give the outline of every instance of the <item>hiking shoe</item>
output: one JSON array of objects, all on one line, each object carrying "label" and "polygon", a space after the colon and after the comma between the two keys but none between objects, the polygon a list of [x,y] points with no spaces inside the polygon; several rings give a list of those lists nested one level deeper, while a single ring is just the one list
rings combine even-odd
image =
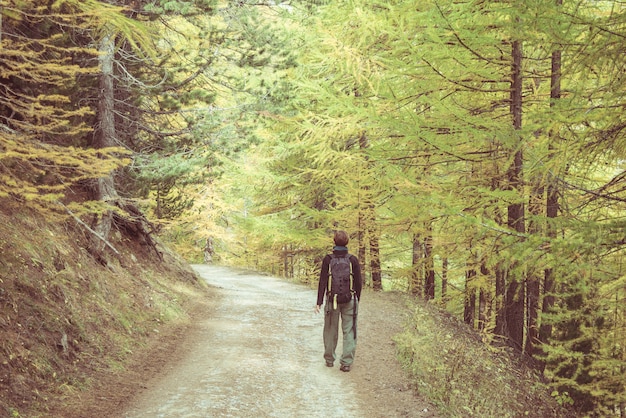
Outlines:
[{"label": "hiking shoe", "polygon": [[351,365],[341,365],[340,370],[343,372],[349,372],[351,367],[349,366]]},{"label": "hiking shoe", "polygon": [[331,362],[326,362],[326,367],[332,367],[335,365]]}]

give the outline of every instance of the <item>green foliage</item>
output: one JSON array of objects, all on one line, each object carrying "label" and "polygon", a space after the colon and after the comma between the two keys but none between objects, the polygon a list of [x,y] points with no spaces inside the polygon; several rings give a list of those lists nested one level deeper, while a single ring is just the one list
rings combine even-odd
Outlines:
[{"label": "green foliage", "polygon": [[[92,127],[87,122],[94,112],[83,102],[74,101],[72,96],[81,77],[92,77],[97,71],[95,64],[96,50],[87,45],[75,45],[70,35],[90,24],[97,25],[105,19],[113,26],[128,23],[118,9],[92,1],[81,2],[71,1],[50,2],[50,8],[42,7],[40,2],[22,1],[3,4],[1,63],[0,73],[5,87],[0,94],[0,117],[2,121],[0,153],[0,197],[4,200],[17,200],[21,204],[38,209],[43,213],[65,213],[65,208],[57,201],[71,201],[72,189],[76,190],[88,181],[104,176],[129,163],[127,150],[115,148],[96,151],[85,147],[84,137],[91,134]],[[91,60],[91,65],[81,65],[82,59]],[[75,212],[83,212],[85,206]]]},{"label": "green foliage", "polygon": [[159,58],[148,63],[123,61],[134,77],[124,80],[135,105],[126,107],[127,100],[120,102],[120,108],[142,127],[137,135],[129,121],[122,121],[128,128],[125,143],[139,154],[134,165],[128,171],[124,188],[129,193],[153,199],[150,205],[158,218],[176,219],[196,200],[188,196],[192,184],[200,185],[220,174],[220,159],[233,156],[258,140],[258,113],[262,103],[267,100],[268,88],[276,82],[275,72],[283,60],[278,56],[284,52],[274,46],[279,41],[273,17],[262,14],[265,8],[252,5],[244,7],[208,1],[158,1],[146,6],[145,10],[148,15],[159,14],[162,18],[152,26],[162,34],[160,41],[156,42]]},{"label": "green foliage", "polygon": [[157,219],[172,219],[179,216],[194,204],[194,199],[186,193],[186,189],[191,185],[200,183],[208,177],[210,162],[210,157],[204,156],[199,153],[190,155],[186,153],[176,153],[167,157],[157,154],[136,157],[135,162],[141,169],[137,172],[136,179],[141,189],[143,196],[154,202],[152,209]]},{"label": "green foliage", "polygon": [[[553,292],[538,295],[538,307],[545,296],[555,297],[557,309],[566,313],[595,351],[576,377],[555,384],[561,397],[566,391],[580,409],[600,411],[619,404],[625,388],[612,379],[626,359],[606,337],[624,329],[623,310],[612,300],[624,298],[614,285],[620,281],[625,239],[621,219],[624,181],[622,95],[623,62],[614,49],[624,30],[624,10],[616,2],[541,3],[523,1],[487,2],[361,1],[326,4],[313,15],[297,15],[303,26],[289,28],[299,43],[298,66],[286,74],[285,83],[293,94],[283,95],[282,113],[267,115],[272,138],[261,145],[269,172],[253,177],[258,192],[251,201],[261,208],[242,224],[245,230],[270,234],[279,247],[267,246],[259,236],[257,248],[268,255],[263,259],[281,263],[280,251],[291,243],[298,247],[307,230],[320,253],[324,251],[323,239],[335,227],[347,228],[360,237],[359,246],[367,245],[370,227],[380,232],[385,278],[397,288],[410,288],[413,271],[424,271],[434,264],[439,278],[445,258],[448,290],[445,301],[455,312],[462,311],[459,296],[481,293],[486,295],[486,329],[494,330],[503,294],[497,295],[497,276],[524,291],[550,271],[556,281]],[[514,129],[510,105],[512,41],[522,40],[522,129]],[[548,307],[537,323],[553,326],[554,345],[569,353],[562,360],[579,358],[577,336],[567,341],[568,320],[552,318]],[[507,217],[513,205],[525,206],[523,231],[510,229]],[[548,216],[545,211],[549,188],[557,188],[559,213]],[[607,329],[595,320],[581,321],[592,310],[600,317],[610,312],[616,323]],[[520,185],[507,175],[516,155],[522,155]],[[550,76],[560,75],[562,95],[551,98]],[[559,74],[553,74],[552,53],[558,50],[563,55]],[[527,325],[530,299],[522,299],[527,304],[516,324]],[[571,284],[575,284],[581,303],[568,303]],[[432,237],[431,260],[423,256],[425,238]],[[469,284],[465,279],[468,269],[482,272]],[[548,364],[547,376],[559,368],[556,361]],[[510,294],[511,302],[525,296]],[[421,241],[416,251],[415,236]],[[537,341],[524,342],[528,348]]]},{"label": "green foliage", "polygon": [[[601,413],[624,403],[625,328],[623,259],[626,241],[623,218],[626,142],[624,123],[623,43],[626,21],[624,6],[615,1],[547,2],[516,0],[499,2],[403,1],[297,2],[272,6],[255,2],[152,1],[139,11],[88,0],[9,2],[3,5],[0,72],[4,89],[0,94],[0,197],[47,210],[58,202],[77,215],[105,210],[92,202],[76,206],[91,181],[114,172],[123,196],[143,199],[142,206],[160,218],[170,238],[185,255],[197,260],[207,240],[213,240],[221,261],[243,260],[252,267],[311,280],[335,228],[352,232],[351,251],[357,253],[372,278],[380,260],[386,287],[420,292],[434,274],[441,303],[458,315],[472,298],[482,298],[474,309],[486,329],[504,333],[502,302],[525,302],[520,316],[507,325],[527,326],[527,335],[543,326],[543,345],[530,338],[521,345],[543,362],[558,398],[587,413]],[[92,150],[98,137],[101,90],[93,41],[105,36],[115,38],[113,120],[118,148]],[[514,125],[511,92],[513,42],[521,44],[522,126]],[[442,374],[442,381],[453,382],[462,349],[450,341],[453,368]],[[510,174],[516,156],[522,160],[517,175]],[[549,198],[556,196],[555,211],[547,213]],[[512,220],[524,220],[524,228],[511,228]],[[450,403],[457,392],[451,391],[441,404]],[[523,292],[504,295],[506,287]]]},{"label": "green foliage", "polygon": [[190,1],[172,0],[159,0],[147,4],[144,9],[147,12],[153,13],[157,15],[174,14],[193,16],[202,13],[211,13],[217,4],[217,0],[194,0]]},{"label": "green foliage", "polygon": [[125,150],[117,148],[96,150],[90,149],[79,149],[43,143],[27,139],[18,135],[0,135],[2,142],[0,146],[0,198],[9,198],[17,200],[31,207],[40,209],[43,213],[65,212],[64,207],[58,203],[63,200],[69,187],[83,181],[103,176],[124,165],[130,161],[122,156],[129,154]]}]

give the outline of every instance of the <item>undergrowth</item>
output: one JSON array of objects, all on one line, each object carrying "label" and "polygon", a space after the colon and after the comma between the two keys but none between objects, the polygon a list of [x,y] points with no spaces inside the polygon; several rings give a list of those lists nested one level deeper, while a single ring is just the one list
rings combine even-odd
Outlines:
[{"label": "undergrowth", "polygon": [[100,371],[123,369],[126,359],[165,323],[185,320],[184,303],[189,294],[199,291],[200,283],[185,263],[163,249],[162,259],[151,249],[121,231],[114,231],[110,239],[120,255],[110,253],[106,265],[95,260],[86,249],[90,233],[73,221],[56,223],[50,222],[35,214],[0,205],[0,416],[21,417],[52,416],[50,411],[64,402],[80,399],[81,394],[93,385],[92,375]]},{"label": "undergrowth", "polygon": [[483,342],[478,334],[456,319],[430,305],[419,304],[414,307],[414,313],[405,331],[396,337],[396,342],[399,358],[410,375],[418,392],[427,397],[436,405],[441,415],[447,417],[532,417],[540,418],[573,416],[560,408],[549,394],[536,372],[517,361],[512,353],[503,348],[496,348]]}]

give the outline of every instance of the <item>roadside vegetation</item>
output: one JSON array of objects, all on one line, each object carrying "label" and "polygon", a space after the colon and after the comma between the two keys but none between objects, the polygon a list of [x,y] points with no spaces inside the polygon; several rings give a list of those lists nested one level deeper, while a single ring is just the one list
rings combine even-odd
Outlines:
[{"label": "roadside vegetation", "polygon": [[558,417],[569,418],[577,415],[548,389],[547,382],[535,368],[519,359],[511,348],[501,344],[494,345],[488,334],[479,334],[457,319],[434,305],[422,303],[411,303],[412,315],[406,326],[406,330],[395,338],[399,359],[414,383],[415,389],[433,403],[442,417],[488,417],[509,418],[520,417],[541,418]]},{"label": "roadside vegetation", "polygon": [[106,388],[98,387],[99,379],[111,373],[124,373],[133,355],[168,327],[184,324],[187,319],[187,303],[190,298],[202,293],[204,288],[184,261],[159,245],[156,249],[137,243],[136,237],[119,230],[114,231],[110,243],[120,252],[104,266],[87,251],[90,233],[72,219],[62,223],[51,223],[37,214],[18,207],[5,205],[0,208],[0,343],[0,417],[37,417],[60,416],[54,412],[81,401],[90,391],[99,388],[106,397]]}]

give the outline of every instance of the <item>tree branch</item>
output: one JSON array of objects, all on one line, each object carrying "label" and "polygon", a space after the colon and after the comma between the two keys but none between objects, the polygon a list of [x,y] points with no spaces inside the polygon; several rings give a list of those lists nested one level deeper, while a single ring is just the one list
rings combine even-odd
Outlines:
[{"label": "tree branch", "polygon": [[105,245],[109,247],[115,254],[120,255],[119,251],[110,243],[103,237],[90,227],[86,224],[78,217],[68,208],[62,203],[58,201],[55,202],[63,207],[67,213],[71,216],[82,226],[90,232],[96,237],[102,241],[103,241]]}]

